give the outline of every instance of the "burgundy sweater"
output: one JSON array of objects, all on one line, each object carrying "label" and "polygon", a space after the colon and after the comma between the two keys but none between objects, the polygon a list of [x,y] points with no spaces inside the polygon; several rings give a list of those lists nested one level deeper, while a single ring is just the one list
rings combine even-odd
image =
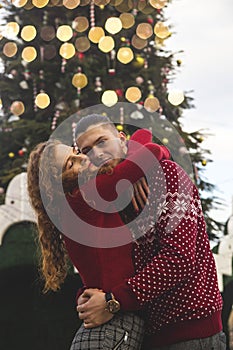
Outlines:
[{"label": "burgundy sweater", "polygon": [[[124,233],[139,237],[141,233],[148,232],[133,243],[133,260],[134,266],[131,265],[132,260],[128,258],[132,247],[130,243],[123,246],[109,249],[103,248],[85,247],[66,238],[68,251],[84,282],[87,287],[98,287],[106,291],[112,291],[121,304],[122,311],[131,311],[142,310],[146,320],[146,329],[145,346],[162,346],[192,339],[208,337],[217,333],[222,329],[221,318],[222,299],[218,288],[215,264],[210,248],[198,191],[189,177],[176,163],[165,159],[162,155],[159,165],[157,161],[155,166],[150,169],[148,180],[150,187],[149,203],[146,208],[131,225],[124,227]],[[109,193],[102,192],[103,197],[108,201],[113,199],[110,193],[114,193],[114,189],[109,181]],[[135,168],[133,174],[127,170],[128,178],[134,174],[133,183],[143,174],[136,175]],[[71,200],[71,206],[77,209],[77,202]],[[114,226],[117,222],[110,224],[110,217],[108,227]],[[120,223],[120,217],[113,218]],[[84,208],[83,216],[87,208]],[[126,276],[123,282],[122,276]]]},{"label": "burgundy sweater", "polygon": [[125,310],[131,309],[132,301],[135,296],[141,307],[145,316],[147,336],[145,338],[145,346],[163,346],[193,339],[209,337],[219,332],[222,328],[221,317],[222,299],[218,287],[215,263],[210,248],[200,200],[197,189],[184,170],[175,163],[169,160],[161,160],[161,167],[154,167],[149,181],[152,185],[148,208],[144,215],[137,219],[133,229],[139,231],[147,227],[147,234],[138,239],[134,247],[134,258],[136,274],[121,284],[112,289],[112,291]]},{"label": "burgundy sweater", "polygon": [[[132,235],[129,229],[123,222],[117,210],[112,203],[116,198],[128,189],[128,182],[121,183],[120,189],[116,187],[120,180],[125,179],[129,181],[133,184],[143,176],[145,171],[151,168],[156,159],[160,160],[170,156],[169,151],[164,147],[149,142],[152,138],[152,133],[148,130],[138,130],[131,138],[128,145],[127,159],[123,161],[113,169],[113,173],[109,175],[105,174],[100,175],[83,186],[80,192],[77,188],[72,194],[67,196],[67,200],[70,206],[79,218],[78,226],[67,213],[65,209],[61,211],[62,223],[62,230],[65,234],[64,238],[69,256],[80,275],[85,286],[102,289],[106,291],[111,291],[114,286],[118,285],[128,278],[134,275],[135,271],[132,255]],[[97,189],[98,193],[104,200],[103,202],[96,197],[95,188]],[[114,228],[119,228],[116,235]],[[94,207],[88,205],[94,203]],[[143,143],[146,143],[144,148]]]}]

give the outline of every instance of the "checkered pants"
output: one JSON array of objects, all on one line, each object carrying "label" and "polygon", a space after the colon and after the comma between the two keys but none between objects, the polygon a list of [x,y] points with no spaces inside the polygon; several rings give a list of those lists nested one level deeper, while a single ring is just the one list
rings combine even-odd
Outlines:
[{"label": "checkered pants", "polygon": [[144,321],[138,316],[132,313],[117,313],[109,322],[98,327],[90,329],[85,329],[82,324],[79,329],[75,335],[70,350],[136,350],[140,350],[143,338],[144,332]]}]

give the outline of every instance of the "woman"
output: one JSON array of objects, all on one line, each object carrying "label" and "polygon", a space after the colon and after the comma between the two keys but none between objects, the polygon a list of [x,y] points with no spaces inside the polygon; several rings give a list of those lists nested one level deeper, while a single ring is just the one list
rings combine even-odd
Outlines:
[{"label": "woman", "polygon": [[[73,148],[54,141],[40,144],[31,152],[28,167],[28,190],[32,205],[36,212],[38,220],[39,241],[42,255],[41,268],[45,283],[44,291],[57,290],[66,277],[68,256],[80,273],[84,286],[102,289],[106,292],[126,278],[134,274],[134,268],[131,254],[132,242],[123,245],[105,249],[82,244],[61,233],[51,219],[52,217],[61,218],[62,232],[69,232],[70,226],[63,207],[58,206],[63,195],[60,185],[61,177],[66,198],[71,207],[78,216],[92,226],[103,228],[121,227],[122,235],[132,235],[123,223],[117,211],[100,211],[83,197],[83,193],[91,194],[95,186],[108,201],[112,201],[116,195],[115,187],[119,180],[126,178],[134,183],[145,175],[137,164],[139,158],[144,160],[144,170],[150,169],[151,161],[145,157],[146,152],[151,151],[160,160],[168,154],[159,146],[151,143],[151,133],[141,129],[130,139],[135,141],[142,140],[146,143],[145,147],[138,148],[130,160],[124,160],[107,174],[99,174],[96,179],[91,179],[96,173],[96,169],[90,162],[87,156],[82,154],[75,154]],[[114,316],[109,312],[109,322],[93,329],[85,329],[85,325],[81,326],[74,339],[71,349],[95,349],[100,346],[105,349],[119,349],[127,345],[129,349],[140,349],[143,333],[143,320],[137,315],[132,313],[127,310],[122,310]],[[118,268],[116,274],[106,273],[106,265],[108,271],[114,270],[115,258],[120,256],[122,268]],[[128,154],[133,153],[129,141]],[[76,183],[79,176],[79,184]],[[77,227],[77,232],[81,229]],[[136,330],[132,327],[136,325]]]}]

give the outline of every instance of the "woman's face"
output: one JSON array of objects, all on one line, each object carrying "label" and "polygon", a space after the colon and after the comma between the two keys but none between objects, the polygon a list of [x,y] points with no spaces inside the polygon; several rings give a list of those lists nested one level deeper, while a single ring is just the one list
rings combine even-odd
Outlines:
[{"label": "woman's face", "polygon": [[78,175],[86,171],[91,167],[91,163],[89,159],[86,155],[79,153],[78,155],[76,149],[74,148],[63,144],[59,144],[55,146],[55,157],[56,167],[58,167],[59,173],[62,173],[62,177],[63,185],[64,189],[71,190],[73,187],[78,186]]}]

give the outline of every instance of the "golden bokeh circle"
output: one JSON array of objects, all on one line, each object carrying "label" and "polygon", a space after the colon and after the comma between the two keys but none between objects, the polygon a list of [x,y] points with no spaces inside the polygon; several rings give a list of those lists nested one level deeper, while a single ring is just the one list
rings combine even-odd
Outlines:
[{"label": "golden bokeh circle", "polygon": [[83,16],[79,16],[75,18],[72,23],[72,27],[75,31],[79,32],[83,32],[87,30],[89,26],[89,22],[87,18]]},{"label": "golden bokeh circle", "polygon": [[85,52],[90,48],[91,44],[89,40],[86,36],[82,36],[84,37],[80,37],[76,39],[75,44],[76,49],[80,52]]},{"label": "golden bokeh circle", "polygon": [[56,33],[56,37],[61,41],[65,42],[69,40],[73,37],[73,32],[72,28],[68,25],[62,25],[58,27]]},{"label": "golden bokeh circle", "polygon": [[135,22],[135,18],[133,14],[129,13],[125,12],[127,13],[122,13],[119,18],[120,18],[121,22],[122,22],[122,26],[124,29],[128,29],[134,26]]},{"label": "golden bokeh circle", "polygon": [[82,73],[77,73],[73,76],[72,81],[72,85],[76,87],[76,88],[80,88],[81,89],[85,87],[88,83],[88,79],[86,75]]},{"label": "golden bokeh circle", "polygon": [[153,30],[152,26],[148,23],[141,23],[137,26],[136,31],[136,33],[138,37],[145,40],[150,38],[153,34]]},{"label": "golden bokeh circle", "polygon": [[20,8],[24,6],[24,4],[25,6],[28,0],[13,0],[11,1],[14,6]]},{"label": "golden bokeh circle", "polygon": [[134,58],[134,54],[131,48],[127,47],[122,47],[118,50],[117,54],[117,58],[121,63],[126,64],[130,63]]},{"label": "golden bokeh circle", "polygon": [[21,37],[23,40],[28,42],[33,40],[36,36],[37,35],[37,31],[35,27],[31,25],[26,25],[28,26],[24,26],[21,31]]},{"label": "golden bokeh circle", "polygon": [[170,33],[168,28],[164,23],[159,21],[159,23],[158,21],[154,27],[154,32],[157,37],[162,39],[166,39],[169,35],[170,37]]},{"label": "golden bokeh circle", "polygon": [[50,41],[54,39],[56,35],[55,30],[53,26],[43,26],[41,29],[40,34],[41,38],[45,41]]},{"label": "golden bokeh circle", "polygon": [[42,8],[46,6],[49,2],[49,0],[32,0],[32,4],[36,7],[38,8]]},{"label": "golden bokeh circle", "polygon": [[18,50],[16,43],[12,42],[9,42],[5,44],[3,48],[3,52],[5,56],[10,57],[11,57],[15,56]]},{"label": "golden bokeh circle", "polygon": [[21,101],[15,101],[11,104],[10,109],[10,110],[13,114],[18,116],[23,114],[25,111],[25,107],[23,102]]},{"label": "golden bokeh circle", "polygon": [[63,6],[67,8],[68,9],[74,9],[80,5],[80,0],[63,0]]},{"label": "golden bokeh circle", "polygon": [[110,0],[94,0],[94,3],[95,5],[100,7],[108,5],[110,2]]},{"label": "golden bokeh circle", "polygon": [[144,107],[147,111],[151,112],[155,112],[156,111],[160,108],[160,104],[159,100],[155,97],[148,97],[144,102]]},{"label": "golden bokeh circle", "polygon": [[99,42],[98,47],[101,51],[107,53],[114,49],[115,45],[115,43],[114,39],[110,36],[105,36],[101,38]]},{"label": "golden bokeh circle", "polygon": [[126,91],[125,96],[128,101],[133,103],[137,102],[141,99],[142,95],[141,90],[137,87],[129,87]]},{"label": "golden bokeh circle", "polygon": [[98,42],[99,44],[100,39],[105,36],[105,33],[102,27],[92,27],[89,31],[88,36],[90,41],[92,41],[92,42],[97,44]]},{"label": "golden bokeh circle", "polygon": [[117,93],[113,90],[106,90],[102,95],[101,99],[102,103],[108,107],[112,107],[114,105],[118,102],[118,98]]},{"label": "golden bokeh circle", "polygon": [[166,0],[149,0],[150,5],[155,8],[157,9],[161,9],[166,5],[168,1]]},{"label": "golden bokeh circle", "polygon": [[182,90],[171,90],[168,95],[168,100],[172,105],[177,106],[181,104],[184,100],[184,94]]},{"label": "golden bokeh circle", "polygon": [[27,62],[31,62],[36,59],[37,55],[37,53],[36,49],[32,46],[27,46],[29,47],[25,47],[22,52],[22,56],[23,60]]},{"label": "golden bokeh circle", "polygon": [[148,41],[139,37],[136,34],[132,36],[131,42],[132,46],[136,47],[135,48],[140,50],[146,47],[148,43]]},{"label": "golden bokeh circle", "polygon": [[41,109],[44,109],[48,107],[50,103],[50,98],[48,94],[44,93],[40,93],[36,96],[35,100],[35,104]]},{"label": "golden bokeh circle", "polygon": [[73,44],[71,43],[65,43],[63,44],[62,44],[59,50],[59,52],[60,56],[61,56],[66,59],[68,59],[72,58],[75,54],[75,48]]},{"label": "golden bokeh circle", "polygon": [[110,17],[106,20],[105,24],[105,28],[109,33],[114,35],[115,34],[116,34],[122,30],[122,23],[120,19],[121,18],[115,17]]},{"label": "golden bokeh circle", "polygon": [[17,36],[20,30],[20,25],[19,27],[18,23],[14,22],[9,22],[5,25],[4,32],[5,36],[8,37],[13,38]]}]

